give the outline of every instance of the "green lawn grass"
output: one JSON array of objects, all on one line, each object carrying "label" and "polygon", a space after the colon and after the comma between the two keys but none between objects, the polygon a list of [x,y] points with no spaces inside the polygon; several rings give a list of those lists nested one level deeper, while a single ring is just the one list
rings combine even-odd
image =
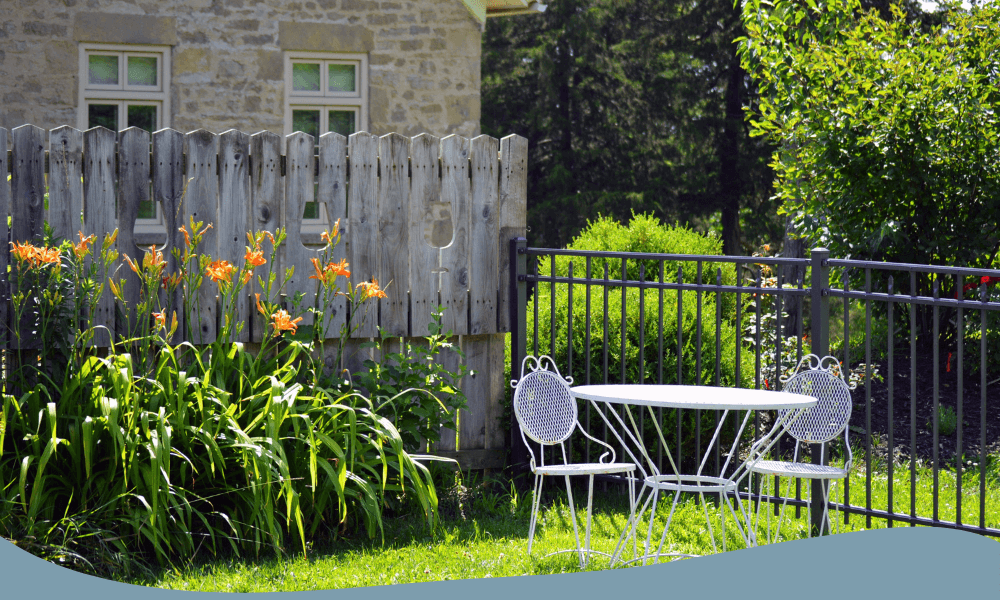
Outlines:
[{"label": "green lawn grass", "polygon": [[[405,516],[387,520],[385,543],[345,539],[310,554],[263,560],[221,559],[174,570],[164,570],[151,578],[126,580],[131,583],[171,589],[244,592],[313,590],[461,579],[561,573],[580,571],[575,553],[543,557],[548,552],[574,547],[573,531],[564,489],[557,480],[550,480],[546,488],[532,555],[527,556],[528,498],[495,491],[480,495],[465,506],[465,517],[447,517],[434,537],[419,526],[418,520]],[[663,550],[701,555],[713,553],[703,507],[694,496],[680,500]],[[615,490],[595,492],[592,548],[611,553],[629,516],[626,494]],[[978,472],[968,471],[963,480],[963,522],[978,523]],[[941,470],[939,477],[940,490],[939,519],[954,520],[955,473]],[[1000,527],[1000,479],[995,469],[989,470],[986,503],[987,527]],[[927,467],[919,467],[917,491],[917,515],[932,516],[932,473]],[[900,464],[894,476],[895,505],[900,512],[909,510],[909,471]],[[794,539],[807,536],[807,511],[796,520],[794,508],[788,508],[781,538]],[[864,506],[866,493],[864,465],[852,469],[850,491],[853,504]],[[888,480],[884,472],[872,473],[872,506],[878,509],[886,506]],[[656,544],[670,509],[672,496],[662,495],[652,535]],[[854,514],[846,526],[840,513],[835,513],[841,534],[868,528],[865,518]],[[727,518],[727,549],[734,550],[744,547]],[[574,491],[582,537],[585,491]],[[707,504],[718,542],[721,524],[714,503]],[[608,558],[595,555],[586,570],[608,569]],[[767,505],[763,505],[757,532],[765,540]],[[886,528],[885,519],[872,519],[871,528]],[[647,531],[645,522],[639,539],[640,549]],[[835,491],[840,502],[844,490],[839,483]],[[803,484],[803,493],[808,494],[808,484]]]}]

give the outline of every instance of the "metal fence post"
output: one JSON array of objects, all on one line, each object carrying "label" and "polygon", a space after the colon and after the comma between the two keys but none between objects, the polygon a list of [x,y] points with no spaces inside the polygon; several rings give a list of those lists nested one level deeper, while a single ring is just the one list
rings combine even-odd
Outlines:
[{"label": "metal fence post", "polygon": [[[828,292],[830,285],[830,271],[827,261],[830,252],[824,247],[811,249],[811,340],[811,352],[822,358],[829,354],[829,301]],[[811,527],[815,535],[822,535],[829,532],[824,531],[823,516],[824,481],[813,479],[812,483],[810,507]],[[821,458],[823,444],[810,444],[810,451],[813,464],[821,464]]]},{"label": "metal fence post", "polygon": [[[525,279],[527,272],[527,255],[525,251],[528,241],[523,237],[511,238],[509,245],[509,263],[510,267],[509,287],[510,300],[509,305],[511,328],[511,360],[510,371],[512,379],[519,378],[521,365],[526,354],[527,285]],[[510,443],[512,468],[515,474],[522,472],[528,468],[528,453],[521,436],[520,428],[513,410],[511,410],[510,423],[511,438]]]}]

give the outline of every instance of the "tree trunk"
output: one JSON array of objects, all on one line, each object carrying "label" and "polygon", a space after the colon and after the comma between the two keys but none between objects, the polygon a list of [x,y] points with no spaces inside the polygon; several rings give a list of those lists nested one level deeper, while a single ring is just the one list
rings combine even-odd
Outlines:
[{"label": "tree trunk", "polygon": [[739,140],[743,125],[742,93],[744,74],[737,51],[737,46],[733,43],[725,97],[725,120],[719,152],[720,162],[720,193],[722,204],[722,225],[723,253],[729,255],[737,255],[741,253],[739,216],[741,189],[739,168],[740,158]]},{"label": "tree trunk", "polygon": [[[788,318],[782,324],[782,331],[784,336],[796,335],[800,336],[804,333],[803,324],[799,317],[799,309],[802,304],[802,296],[788,296],[783,299],[784,311],[788,314]],[[805,240],[795,238],[795,231],[792,224],[792,218],[787,216],[781,251],[781,256],[785,258],[805,258]],[[779,285],[787,283],[797,287],[799,279],[805,275],[805,266],[784,265],[778,269]]]}]

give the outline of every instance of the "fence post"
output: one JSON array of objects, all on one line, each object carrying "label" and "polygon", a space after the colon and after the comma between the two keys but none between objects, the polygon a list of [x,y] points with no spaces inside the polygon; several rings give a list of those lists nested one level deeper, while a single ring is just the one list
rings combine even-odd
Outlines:
[{"label": "fence post", "polygon": [[[828,263],[829,251],[825,248],[820,247],[811,249],[811,335],[812,339],[811,352],[822,358],[829,354],[829,303],[828,290],[830,286],[830,276]],[[814,479],[812,483],[810,506],[811,527],[815,535],[822,535],[826,533],[823,529],[823,503],[825,482]],[[810,444],[810,451],[813,464],[819,464],[824,444]]]},{"label": "fence post", "polygon": [[[514,237],[509,242],[509,293],[510,297],[509,308],[511,327],[511,378],[519,378],[521,365],[526,354],[526,316],[527,288],[525,277],[527,270],[527,256],[525,252],[527,241],[525,237]],[[521,438],[520,428],[513,410],[511,410],[511,464],[513,472],[518,473],[527,468],[528,452]]]}]

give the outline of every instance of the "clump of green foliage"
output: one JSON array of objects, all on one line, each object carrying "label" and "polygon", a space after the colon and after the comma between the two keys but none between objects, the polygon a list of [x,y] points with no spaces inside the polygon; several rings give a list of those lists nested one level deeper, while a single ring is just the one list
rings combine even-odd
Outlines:
[{"label": "clump of green foliage", "polygon": [[890,21],[862,8],[860,0],[831,0],[808,2],[750,0],[742,4],[747,36],[740,41],[743,65],[759,85],[760,97],[750,116],[751,132],[778,145],[773,158],[776,197],[782,201],[781,213],[790,215],[799,233],[839,257],[925,264],[990,266],[1000,246],[1000,114],[1000,91],[995,82],[1000,63],[1000,5],[986,4],[966,10],[950,5],[942,26],[926,33],[906,21],[901,7],[893,6]]}]

